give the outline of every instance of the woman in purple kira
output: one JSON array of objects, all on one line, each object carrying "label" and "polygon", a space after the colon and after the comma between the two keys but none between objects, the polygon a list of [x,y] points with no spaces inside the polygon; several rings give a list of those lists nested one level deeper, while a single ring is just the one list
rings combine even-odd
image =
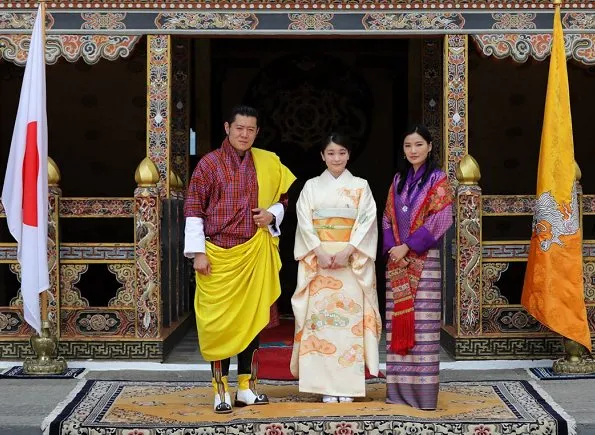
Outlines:
[{"label": "woman in purple kira", "polygon": [[440,260],[439,241],[452,224],[452,193],[446,174],[438,168],[432,153],[432,137],[424,125],[414,125],[405,133],[403,143],[404,158],[390,188],[383,220],[383,251],[387,258],[386,274],[387,380],[387,402],[407,405],[426,410],[436,409],[439,389],[439,366],[442,287]]}]

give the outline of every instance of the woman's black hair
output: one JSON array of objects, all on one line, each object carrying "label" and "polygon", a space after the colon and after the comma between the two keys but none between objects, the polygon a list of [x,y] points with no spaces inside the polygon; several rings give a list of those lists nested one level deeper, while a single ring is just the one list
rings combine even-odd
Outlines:
[{"label": "woman's black hair", "polygon": [[323,154],[327,147],[332,143],[339,145],[347,149],[350,154],[352,150],[352,145],[350,139],[345,135],[340,133],[332,132],[323,143],[321,147],[321,151]]},{"label": "woman's black hair", "polygon": [[[427,127],[421,124],[414,124],[404,133],[401,145],[402,147],[406,137],[417,132],[429,145],[432,141],[432,137]],[[404,159],[401,160],[398,170],[399,176],[399,181],[397,187],[397,193],[401,193],[404,187],[409,172],[412,167],[411,163],[407,159],[404,154]],[[427,181],[430,175],[437,167],[433,151],[434,147],[432,143],[432,149],[428,154],[424,173],[417,185],[419,187],[423,186]]]}]

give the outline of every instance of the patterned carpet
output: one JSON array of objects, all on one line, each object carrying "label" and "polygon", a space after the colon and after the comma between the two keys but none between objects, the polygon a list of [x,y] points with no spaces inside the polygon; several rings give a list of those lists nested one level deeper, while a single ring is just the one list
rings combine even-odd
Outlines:
[{"label": "patterned carpet", "polygon": [[7,369],[0,374],[0,378],[27,379],[59,379],[80,378],[84,377],[87,370],[82,368],[67,368],[65,372],[60,374],[52,375],[40,375],[32,374],[34,375],[25,374],[22,366],[14,366],[14,367]]},{"label": "patterned carpet", "polygon": [[449,434],[476,435],[524,434],[541,435],[565,435],[574,433],[574,422],[548,396],[532,383],[525,381],[459,382],[442,382],[437,411],[420,411],[406,406],[384,404],[385,384],[380,381],[368,384],[368,397],[349,403],[322,404],[317,396],[298,392],[295,382],[269,382],[260,389],[271,398],[271,405],[237,408],[229,415],[217,415],[212,412],[212,391],[210,385],[204,382],[88,381],[84,381],[44,422],[44,433],[50,435],[112,434],[131,435],[235,434],[294,435],[332,434],[343,435]]},{"label": "patterned carpet", "polygon": [[559,374],[555,373],[551,367],[540,367],[534,368],[526,369],[530,376],[536,379],[541,380],[572,380],[591,379],[595,379],[595,373],[591,374]]}]

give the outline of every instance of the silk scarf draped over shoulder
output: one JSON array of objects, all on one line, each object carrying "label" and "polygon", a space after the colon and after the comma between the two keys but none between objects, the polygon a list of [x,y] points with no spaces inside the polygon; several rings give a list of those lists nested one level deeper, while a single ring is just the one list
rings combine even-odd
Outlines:
[{"label": "silk scarf draped over shoulder", "polygon": [[[389,256],[387,267],[387,277],[393,290],[394,304],[392,319],[392,332],[391,349],[401,355],[406,355],[415,344],[414,325],[414,301],[426,258],[427,252],[419,254],[410,249],[405,258],[399,261],[392,261]],[[445,174],[442,173],[429,190],[413,219],[409,231],[410,235],[424,225],[425,220],[433,214],[439,212],[452,203],[453,197],[451,188]],[[391,215],[392,232],[397,246],[402,244],[399,231],[397,215],[398,211],[395,206],[396,202],[397,186],[399,182],[398,173],[389,191],[387,209]]]},{"label": "silk scarf draped over shoulder", "polygon": [[[259,228],[250,240],[227,249],[206,241],[207,255],[211,264],[211,275],[196,274],[196,282],[195,309],[200,348],[205,360],[214,361],[228,358],[244,350],[253,339],[269,322],[270,307],[280,295],[279,271],[281,267],[281,262],[278,249],[279,237],[273,237],[267,228]],[[264,150],[252,148],[251,152],[258,182],[258,206],[265,209],[278,202],[281,195],[287,192],[296,177],[283,165],[275,154]]]}]

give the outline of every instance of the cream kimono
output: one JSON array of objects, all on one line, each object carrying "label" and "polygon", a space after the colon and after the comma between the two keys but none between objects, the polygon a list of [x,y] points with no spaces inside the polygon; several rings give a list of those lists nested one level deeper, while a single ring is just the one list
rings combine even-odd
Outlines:
[{"label": "cream kimono", "polygon": [[[295,319],[295,337],[290,371],[299,379],[299,391],[337,396],[365,397],[365,365],[373,375],[377,375],[379,366],[378,344],[381,331],[381,320],[378,307],[374,262],[377,248],[377,232],[376,205],[366,180],[354,176],[346,169],[336,180],[327,170],[320,176],[307,181],[297,203],[298,228],[296,233],[294,254],[299,263],[297,288],[291,300]],[[340,269],[319,269],[313,250],[319,246],[332,255],[342,250],[349,243],[356,248],[348,267]]]}]

